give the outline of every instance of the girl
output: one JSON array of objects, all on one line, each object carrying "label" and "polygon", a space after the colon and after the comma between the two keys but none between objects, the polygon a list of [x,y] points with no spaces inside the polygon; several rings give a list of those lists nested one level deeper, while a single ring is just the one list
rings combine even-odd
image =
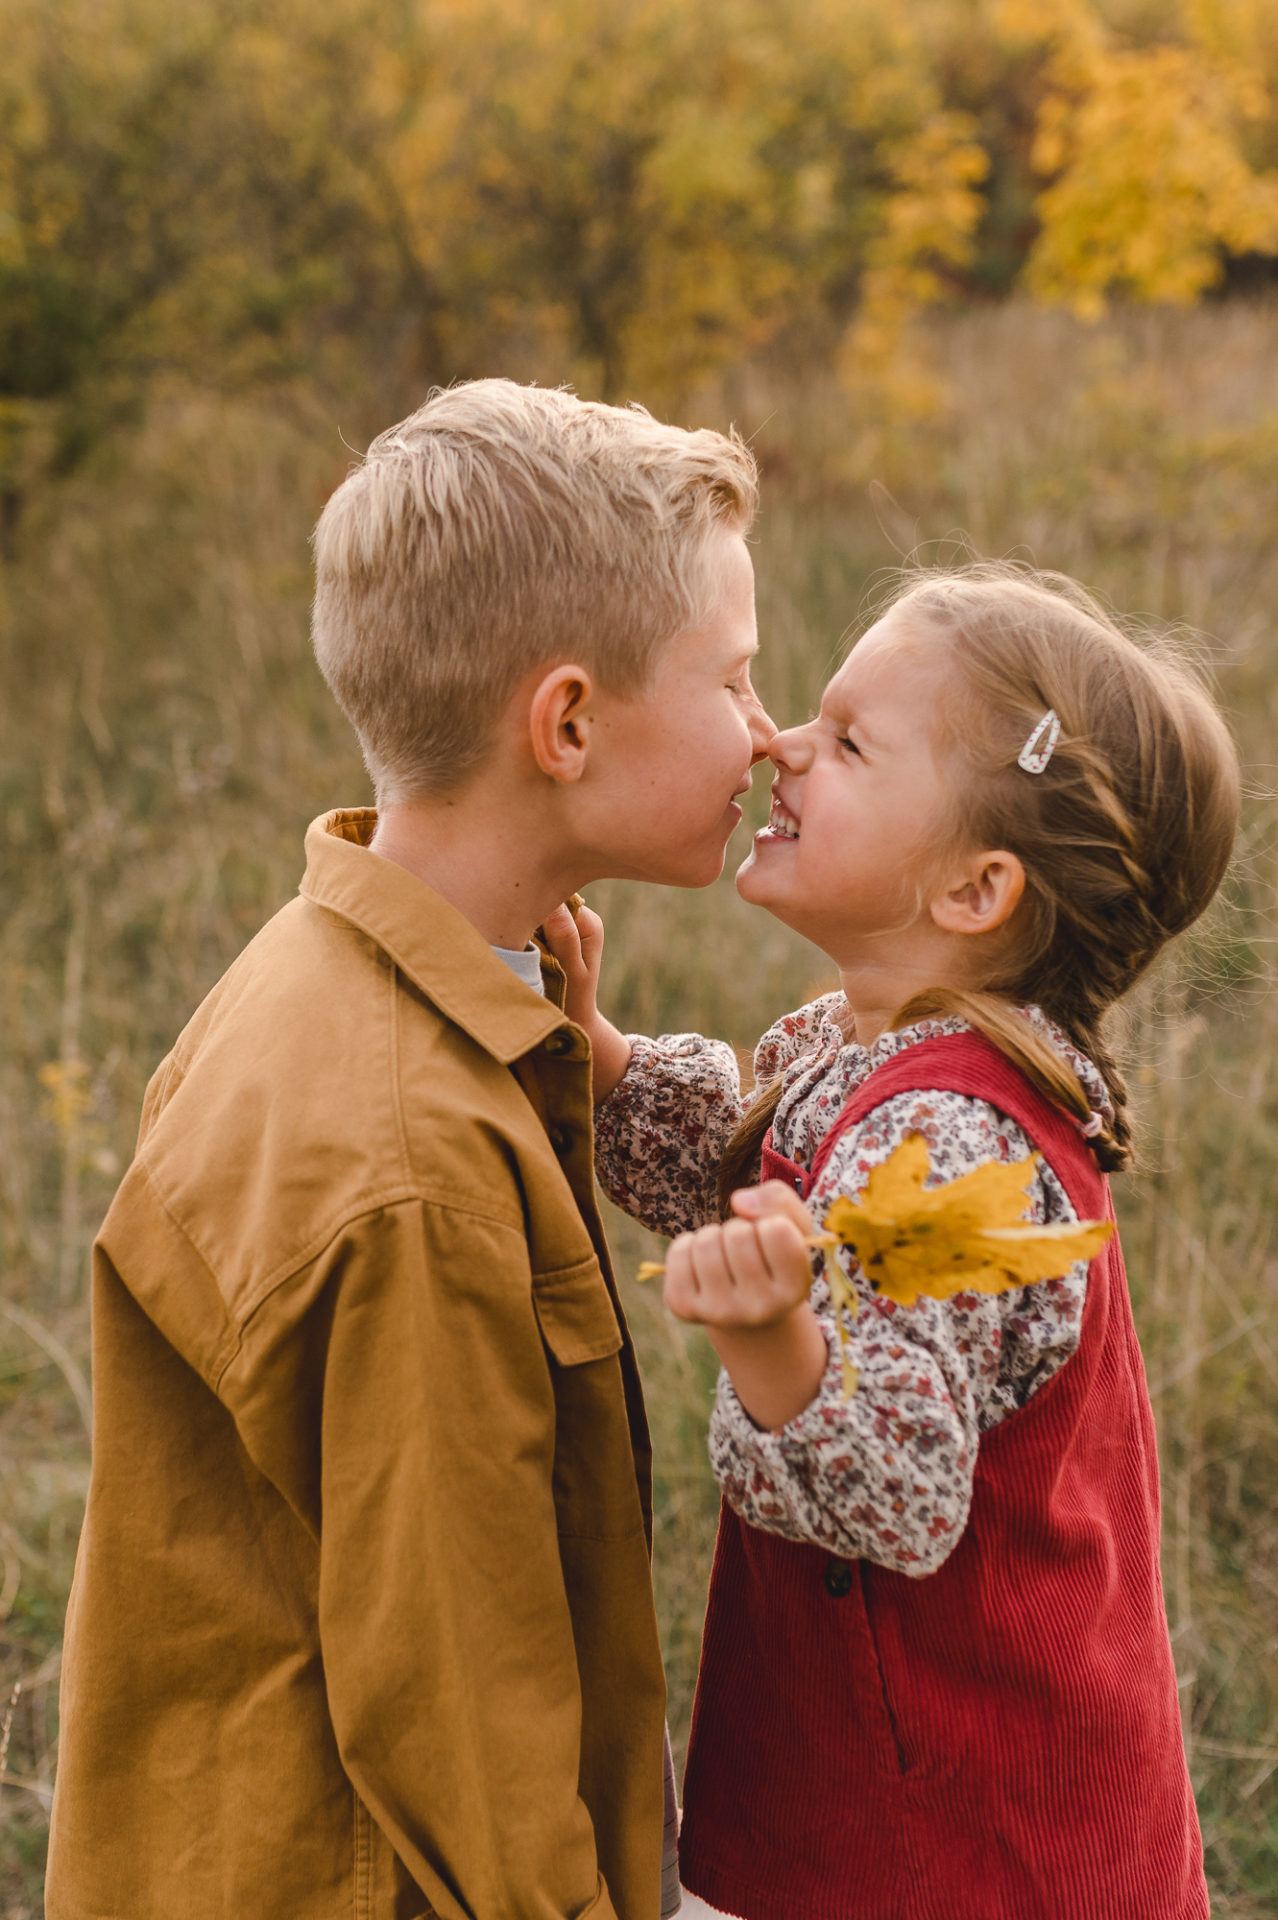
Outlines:
[{"label": "girl", "polygon": [[1047,1224],[1108,1215],[1107,1174],[1131,1160],[1126,1090],[1105,1038],[1106,1014],[1215,893],[1229,860],[1240,794],[1236,754],[1212,702],[1161,646],[1140,646],[1069,580],[981,565],[913,578],[835,674],[815,720],[775,737],[772,816],[737,878],[740,892],[820,945],[838,967],[842,988],[778,1022],[755,1052],[756,1099],[743,1102],[731,1049],[692,1035],[624,1040],[593,1001],[603,929],[589,913],[549,929],[595,1052],[600,1177],[618,1204],[673,1241],[664,1292],[673,1313],[706,1326],[723,1363],[709,1450],[724,1495],[686,1773],[681,1861],[685,1885],[717,1910],[761,1920],[1206,1920],[1207,1898],[1158,1569],[1158,1498],[1152,1422],[1117,1240],[1055,1281],[901,1307],[875,1293],[846,1248],[839,1254],[860,1303],[846,1330],[859,1383],[846,1397],[831,1300],[804,1237],[911,1134],[927,1140],[933,1185],[1035,1152],[1026,1217]]}]

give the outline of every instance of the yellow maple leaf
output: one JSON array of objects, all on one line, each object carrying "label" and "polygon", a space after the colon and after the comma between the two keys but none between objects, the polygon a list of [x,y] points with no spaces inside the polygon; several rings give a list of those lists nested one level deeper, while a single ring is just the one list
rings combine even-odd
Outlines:
[{"label": "yellow maple leaf", "polygon": [[1112,1221],[1089,1221],[1041,1226],[1024,1220],[1028,1186],[1039,1157],[1036,1153],[1011,1163],[990,1162],[940,1187],[924,1188],[931,1164],[925,1139],[912,1134],[869,1176],[859,1200],[836,1199],[824,1220],[825,1232],[853,1251],[862,1271],[878,1293],[904,1306],[913,1306],[921,1296],[943,1299],[965,1292],[996,1293],[1065,1274],[1074,1261],[1092,1257],[1115,1231]]},{"label": "yellow maple leaf", "polygon": [[[1075,1261],[1092,1258],[1116,1229],[1110,1220],[1037,1224],[1024,1220],[1029,1184],[1040,1156],[1033,1153],[1015,1162],[991,1162],[931,1190],[923,1185],[932,1169],[926,1139],[913,1133],[868,1177],[860,1199],[837,1198],[808,1244],[821,1250],[840,1347],[845,1399],[856,1393],[860,1375],[851,1358],[850,1322],[860,1310],[856,1290],[834,1257],[840,1244],[849,1247],[876,1292],[906,1308],[922,1298],[948,1299],[965,1292],[997,1293],[1063,1275]],[[660,1263],[644,1262],[637,1277],[645,1281],[666,1271]]]}]

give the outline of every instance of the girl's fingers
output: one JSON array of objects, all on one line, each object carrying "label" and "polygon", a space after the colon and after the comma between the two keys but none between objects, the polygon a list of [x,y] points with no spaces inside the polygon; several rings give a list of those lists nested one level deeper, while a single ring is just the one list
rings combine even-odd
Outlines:
[{"label": "girl's fingers", "polygon": [[777,1214],[769,1216],[756,1224],[754,1231],[761,1255],[768,1268],[776,1298],[791,1307],[808,1298],[812,1283],[812,1265],[806,1227],[801,1227],[791,1218]]},{"label": "girl's fingers", "polygon": [[664,1298],[669,1309],[679,1317],[708,1325],[731,1324],[734,1318],[734,1282],[729,1269],[724,1243],[724,1229],[716,1224],[675,1239],[667,1253]]},{"label": "girl's fingers", "polygon": [[679,1317],[712,1326],[734,1327],[766,1326],[785,1316],[807,1297],[812,1278],[804,1236],[791,1220],[776,1217],[755,1225],[742,1219],[709,1227],[675,1241],[667,1255],[665,1297],[668,1308]]},{"label": "girl's fingers", "polygon": [[734,1213],[741,1218],[757,1221],[773,1216],[788,1219],[806,1235],[815,1231],[815,1223],[811,1214],[793,1187],[782,1181],[772,1180],[758,1186],[740,1189],[730,1197]]},{"label": "girl's fingers", "polygon": [[685,1234],[676,1238],[667,1250],[663,1291],[663,1299],[668,1310],[678,1318],[695,1322],[700,1321],[700,1293],[692,1253],[693,1234]]},{"label": "girl's fingers", "polygon": [[556,907],[543,923],[542,933],[549,951],[564,969],[567,986],[565,1009],[568,1017],[589,1028],[597,1013],[597,985],[603,947],[604,931],[602,919],[581,903],[575,915],[566,904]]},{"label": "girl's fingers", "polygon": [[541,932],[548,949],[570,978],[583,968],[583,948],[581,934],[577,921],[566,904],[559,904],[543,921]]},{"label": "girl's fingers", "polygon": [[600,917],[583,903],[577,910],[575,922],[583,962],[588,972],[594,977],[598,975],[604,942],[604,923]]}]

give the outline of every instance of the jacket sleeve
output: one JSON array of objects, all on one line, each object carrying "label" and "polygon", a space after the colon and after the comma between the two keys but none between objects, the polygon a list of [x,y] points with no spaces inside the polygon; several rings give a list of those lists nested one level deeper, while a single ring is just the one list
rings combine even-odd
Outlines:
[{"label": "jacket sleeve", "polygon": [[358,1793],[438,1915],[457,1920],[517,1913],[528,1920],[613,1920],[614,1907],[599,1877],[591,1817],[578,1793],[582,1697],[553,1496],[555,1406],[523,1236],[512,1224],[414,1200],[386,1207],[349,1226],[325,1254],[304,1320],[320,1426],[319,1483],[299,1501],[318,1505],[320,1641],[331,1716],[342,1762]]}]

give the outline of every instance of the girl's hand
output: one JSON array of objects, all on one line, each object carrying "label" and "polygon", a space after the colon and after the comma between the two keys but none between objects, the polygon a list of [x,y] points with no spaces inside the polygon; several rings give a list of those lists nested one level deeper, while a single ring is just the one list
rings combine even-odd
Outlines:
[{"label": "girl's hand", "polygon": [[735,1219],[679,1236],[667,1250],[664,1295],[666,1305],[677,1317],[716,1329],[767,1328],[786,1318],[807,1301],[812,1282],[811,1256],[805,1239],[816,1230],[812,1217],[794,1190],[779,1180],[742,1190],[731,1196]]},{"label": "girl's hand", "polygon": [[808,1298],[813,1278],[807,1238],[814,1230],[813,1218],[796,1194],[782,1182],[774,1181],[733,1194],[734,1219],[676,1239],[667,1252],[664,1297],[668,1308],[679,1318],[705,1325],[747,1413],[762,1427],[780,1428],[811,1402],[829,1360],[825,1338]]},{"label": "girl's hand", "polygon": [[604,941],[603,921],[582,902],[574,913],[566,904],[556,907],[543,923],[542,934],[547,947],[566,974],[565,1012],[590,1038],[592,1053],[592,1088],[595,1105],[601,1104],[627,1071],[631,1050],[629,1042],[597,1009],[597,988]]}]

